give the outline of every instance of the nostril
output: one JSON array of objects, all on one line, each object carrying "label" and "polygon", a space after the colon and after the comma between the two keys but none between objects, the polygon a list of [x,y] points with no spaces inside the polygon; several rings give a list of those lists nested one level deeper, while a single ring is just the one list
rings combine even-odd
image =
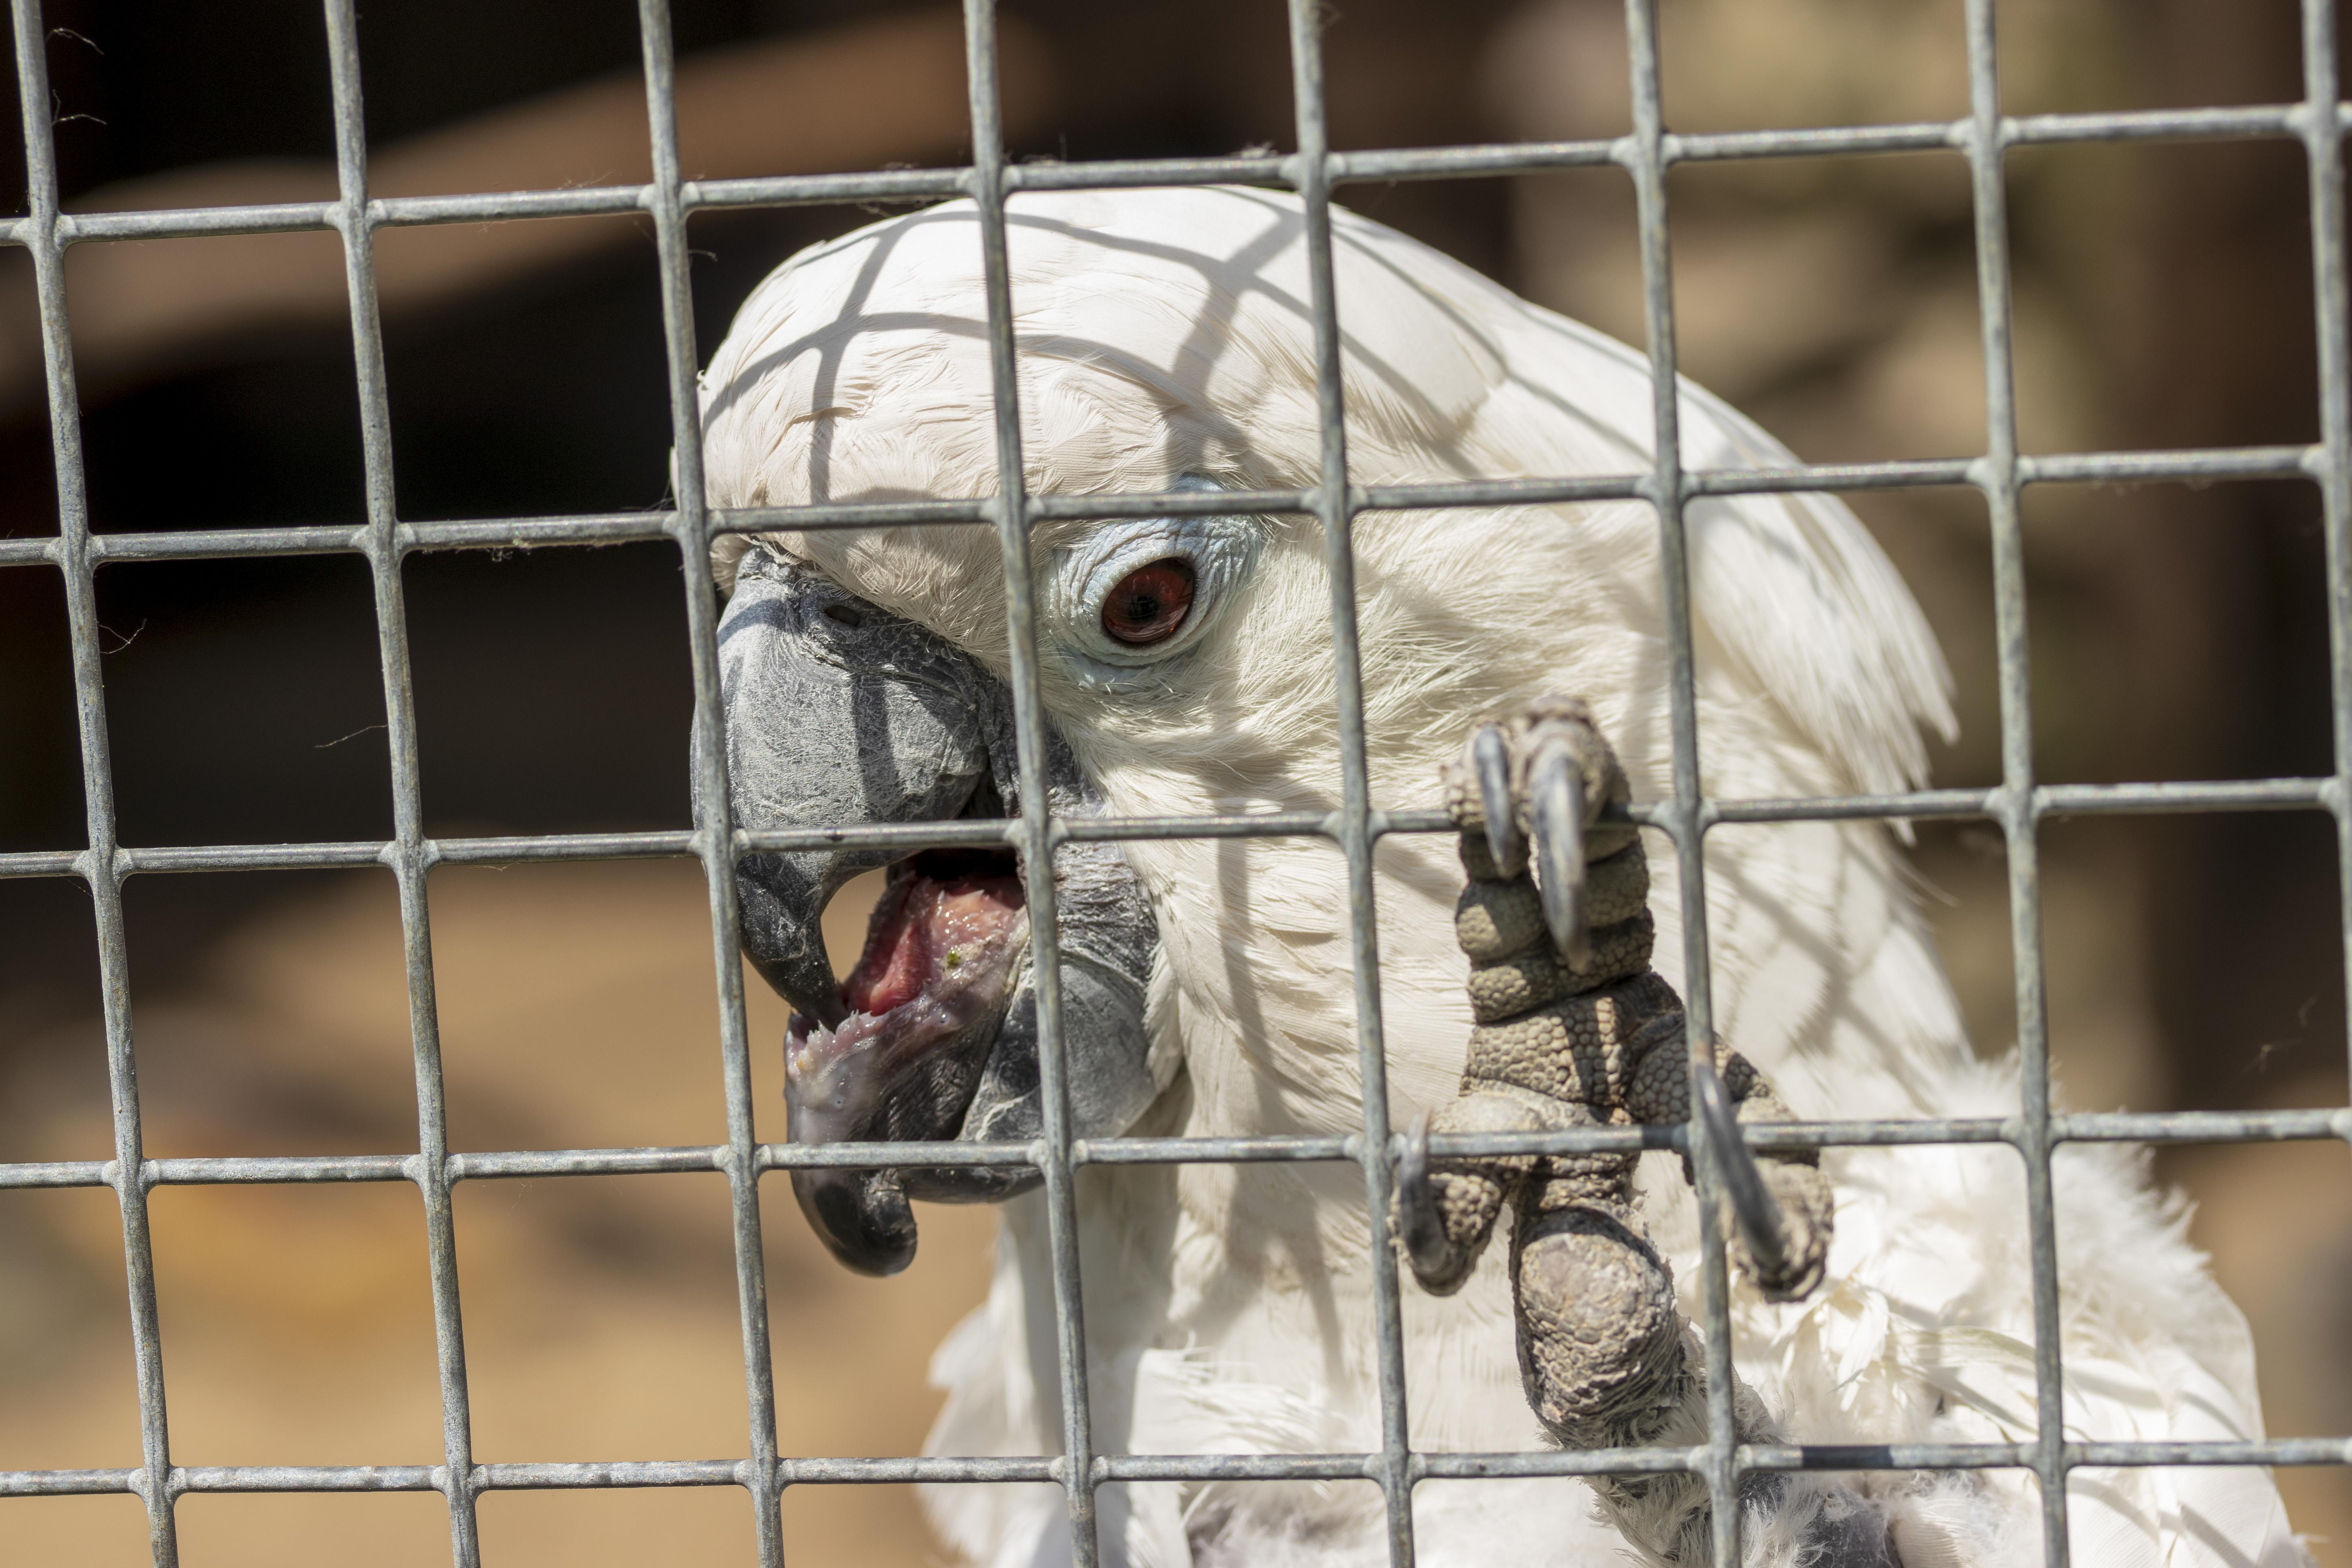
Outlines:
[{"label": "nostril", "polygon": [[824,607],[822,613],[825,617],[851,629],[860,628],[864,623],[863,616],[845,605],[831,605]]}]

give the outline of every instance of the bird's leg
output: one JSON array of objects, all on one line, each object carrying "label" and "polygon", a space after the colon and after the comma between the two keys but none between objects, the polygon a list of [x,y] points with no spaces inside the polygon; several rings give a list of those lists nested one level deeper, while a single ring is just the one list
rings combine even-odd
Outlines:
[{"label": "bird's leg", "polygon": [[[1469,990],[1478,1028],[1458,1099],[1414,1127],[1398,1175],[1398,1223],[1406,1256],[1423,1287],[1440,1295],[1457,1289],[1477,1262],[1504,1205],[1516,1199],[1538,1163],[1532,1156],[1430,1160],[1427,1134],[1550,1131],[1593,1123],[1598,1079],[1576,1067],[1524,1082],[1507,1069],[1489,1072],[1480,1052],[1490,1025],[1505,1025],[1541,1003],[1646,969],[1651,931],[1645,866],[1629,828],[1596,832],[1580,849],[1614,846],[1589,873],[1580,852],[1573,879],[1579,963],[1559,960],[1549,940],[1552,914],[1528,878],[1529,837],[1517,826],[1509,749],[1500,731],[1489,728],[1474,741],[1475,783],[1486,815],[1477,822],[1456,802],[1467,885],[1456,910],[1456,938],[1474,963]],[[1595,734],[1587,752],[1596,777],[1591,799],[1606,798],[1616,763]],[[1583,921],[1596,910],[1607,923],[1597,949]],[[1576,792],[1582,795],[1584,767],[1578,765]],[[1567,879],[1554,876],[1556,903]],[[1612,785],[1622,795],[1622,773]]]},{"label": "bird's leg", "polygon": [[[1655,1124],[1688,1121],[1692,1074],[1679,996],[1649,966],[1654,934],[1645,854],[1633,826],[1599,821],[1605,810],[1630,798],[1622,767],[1582,701],[1549,698],[1507,724],[1482,727],[1446,784],[1469,882],[1457,908],[1456,938],[1473,963],[1469,988],[1475,1023],[1465,1089],[1482,1076],[1518,1083],[1520,1076],[1481,1073],[1481,1046],[1501,1046],[1555,1062],[1528,1086],[1545,1095]],[[1819,1281],[1831,1230],[1829,1190],[1813,1151],[1774,1152],[1759,1159],[1731,1133],[1734,1121],[1789,1120],[1790,1111],[1748,1060],[1719,1047],[1696,1074],[1738,1223],[1734,1249],[1742,1268],[1772,1300],[1801,1298]]]},{"label": "bird's leg", "polygon": [[[1456,937],[1472,963],[1468,990],[1475,1020],[1460,1097],[1427,1125],[1441,1132],[1512,1131],[1687,1119],[1689,1086],[1681,999],[1650,964],[1654,935],[1645,855],[1633,826],[1599,818],[1629,797],[1623,772],[1581,702],[1553,700],[1478,735],[1447,782],[1467,882],[1456,911]],[[1425,1288],[1448,1291],[1467,1277],[1505,1202],[1514,1209],[1511,1261],[1519,1355],[1528,1399],[1547,1429],[1567,1447],[1639,1447],[1704,1440],[1705,1396],[1695,1342],[1676,1310],[1671,1271],[1646,1235],[1633,1202],[1629,1151],[1511,1157],[1433,1157],[1418,1126],[1399,1174],[1399,1220],[1407,1255]],[[1758,1268],[1749,1247],[1739,1258],[1774,1294],[1801,1294],[1818,1280],[1831,1226],[1828,1190],[1810,1155],[1772,1158],[1752,1185],[1780,1206],[1749,1215],[1780,1246],[1771,1268]],[[1706,1556],[1708,1492],[1697,1476],[1598,1478],[1595,1490],[1627,1538],[1653,1562],[1696,1563]],[[1748,1121],[1788,1115],[1748,1062],[1726,1052],[1717,1058],[1733,1105]],[[1742,1440],[1769,1436],[1760,1401],[1735,1386]],[[1743,1145],[1726,1157],[1751,1176],[1757,1163]]]},{"label": "bird's leg", "polygon": [[[1622,771],[1580,704],[1560,704],[1474,741],[1471,768],[1454,791],[1466,885],[1456,910],[1456,938],[1473,963],[1468,987],[1475,1022],[1460,1097],[1433,1121],[1441,1132],[1556,1130],[1617,1121],[1625,1047],[1648,1019],[1679,1012],[1673,992],[1649,967],[1653,933],[1645,857],[1630,826],[1591,826],[1585,817],[1627,794]],[[1645,1443],[1685,1398],[1688,1381],[1670,1276],[1633,1209],[1629,1151],[1560,1155],[1433,1160],[1423,1182],[1409,1158],[1399,1186],[1410,1258],[1425,1286],[1449,1289],[1465,1276],[1503,1202],[1513,1205],[1512,1263],[1523,1373],[1535,1413],[1562,1443],[1578,1448]],[[1559,795],[1559,770],[1569,773],[1570,822],[1546,820],[1557,812],[1518,806],[1532,788]],[[1416,1247],[1412,1219],[1433,1211],[1438,1223],[1422,1228],[1443,1247]],[[1572,837],[1573,868],[1560,865],[1564,831]],[[1559,929],[1564,910],[1575,929]]]}]

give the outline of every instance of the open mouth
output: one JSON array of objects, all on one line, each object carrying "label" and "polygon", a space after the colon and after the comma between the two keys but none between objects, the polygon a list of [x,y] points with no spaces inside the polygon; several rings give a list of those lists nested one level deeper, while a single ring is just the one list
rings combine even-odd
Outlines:
[{"label": "open mouth", "polygon": [[[878,1277],[905,1268],[916,1253],[915,1202],[996,1202],[1038,1184],[1039,1171],[1005,1156],[906,1163],[912,1144],[1024,1144],[1039,1136],[1045,1120],[1045,1024],[1054,1022],[1062,1108],[1082,1136],[1124,1131],[1165,1084],[1145,1017],[1160,934],[1148,891],[1117,844],[1066,842],[1053,851],[1059,969],[1041,997],[1020,863],[1003,848],[924,851],[893,864],[856,963],[842,980],[824,941],[825,906],[853,876],[877,867],[887,852],[845,845],[745,854],[739,861],[742,949],[763,980],[795,1009],[784,1038],[789,1140],[804,1152],[861,1147],[854,1163],[793,1160],[792,1191],[816,1235],[845,1266]],[[831,822],[932,823],[956,819],[1007,828],[1024,806],[1012,697],[1003,681],[960,646],[770,552],[747,554],[719,633],[730,796],[739,824],[760,830]],[[1064,814],[1108,809],[1048,717],[1042,773],[1030,778]]]},{"label": "open mouth", "polygon": [[786,1089],[795,1141],[816,1142],[951,1135],[975,1085],[1026,942],[1028,925],[1023,884],[1012,852],[993,849],[935,849],[898,862],[871,919],[865,949],[839,992],[844,1016],[831,1026],[796,1011],[786,1038]]}]

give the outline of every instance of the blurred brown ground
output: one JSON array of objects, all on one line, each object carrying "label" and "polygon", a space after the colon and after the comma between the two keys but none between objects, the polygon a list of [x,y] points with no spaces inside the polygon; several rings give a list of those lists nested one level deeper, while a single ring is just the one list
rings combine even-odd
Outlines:
[{"label": "blurred brown ground", "polygon": [[[2316,433],[2305,172],[2288,143],[2028,149],[2010,160],[2021,439],[2028,452],[2309,441]],[[2040,487],[2025,500],[2038,764],[2051,781],[2260,777],[2330,766],[2318,510],[2307,485]],[[2057,823],[2043,842],[2053,1056],[2068,1103],[2154,1110],[2345,1103],[2345,1005],[2333,834],[2305,815]],[[1672,180],[1682,363],[1814,461],[1948,457],[1982,449],[1983,392],[1967,183],[1956,155],[1685,166]],[[688,864],[437,872],[432,894],[453,1141],[461,1149],[716,1142],[723,1132],[708,914]],[[477,1454],[488,1460],[741,1455],[741,1363],[723,1183],[673,1176],[465,1184],[456,1199]],[[135,1030],[150,1152],[401,1152],[415,1142],[397,923],[387,878],[313,874],[133,879],[129,893]],[[136,845],[373,837],[390,826],[364,574],[349,561],[108,567],[100,587],[121,831]],[[420,1209],[410,1188],[163,1189],[152,1208],[174,1458],[184,1463],[433,1463],[440,1456]],[[674,558],[634,548],[409,563],[428,830],[445,835],[682,825],[686,680]],[[435,284],[386,318],[403,516],[479,516],[654,505],[667,444],[650,248],[628,224],[492,226],[432,240]],[[360,504],[350,359],[334,298],[306,292],[278,320],[212,318],[166,264],[136,303],[177,334],[85,395],[93,511],[101,531],[341,520]],[[127,180],[212,181],[238,160],[324,155],[323,47],[311,0],[204,14],[151,0],[56,0],[50,51],[68,198],[119,205]],[[1335,142],[1352,147],[1620,133],[1627,124],[1618,0],[1354,0],[1328,33]],[[1290,145],[1278,6],[1007,0],[1034,66],[1013,113],[1022,154],[1097,158]],[[924,1363],[982,1288],[991,1217],[932,1209],[913,1273],[874,1283],[832,1265],[774,1178],[761,1192],[780,1417],[792,1453],[911,1453],[936,1407]],[[1948,118],[1967,109],[1958,0],[1663,0],[1669,125],[1696,131]],[[2352,1164],[2337,1144],[2168,1150],[2155,1169],[2196,1205],[2191,1232],[2253,1325],[2273,1435],[2352,1432]],[[138,1454],[117,1216],[105,1192],[0,1194],[0,1468],[128,1465]],[[527,143],[530,105],[630,114],[631,8],[419,0],[362,16],[374,144],[465,162],[468,124]],[[2003,0],[2006,112],[2283,101],[2301,92],[2290,0]],[[104,1158],[110,1152],[86,898],[68,885],[0,882],[0,1159]],[[1629,185],[1614,170],[1344,192],[1343,199],[1638,345],[1643,334]],[[81,806],[55,578],[0,572],[0,848],[78,847]],[[1962,490],[1855,498],[1921,598],[1955,666],[1963,737],[1936,758],[1939,785],[1999,776],[1988,553],[1982,504]],[[748,1556],[749,1502],[731,1490],[490,1495],[481,1512],[491,1563],[703,1563]],[[446,1563],[437,1498],[194,1497],[178,1507],[189,1563]],[[1980,1049],[2006,1051],[2015,1033],[2001,846],[1974,826],[1921,830],[1922,891]],[[775,43],[900,15],[847,0],[677,0],[681,47],[719,85],[799,58]],[[908,1489],[809,1488],[786,1497],[786,1549],[797,1563],[928,1562]],[[697,313],[706,353],[742,295],[781,255],[872,216],[834,209],[697,219]],[[0,1563],[142,1562],[139,1506],[113,1498],[7,1501]],[[0,407],[0,532],[52,529],[44,430]],[[2283,1473],[2291,1516],[2332,1568],[2352,1568],[2352,1474]],[[781,1137],[778,1005],[751,986],[761,1137]],[[828,128],[877,160],[950,121],[888,108],[889,124]],[[318,237],[287,237],[240,253],[309,277]],[[32,341],[1,276],[0,354]]]},{"label": "blurred brown ground", "polygon": [[[708,908],[692,864],[656,863],[441,872],[431,895],[453,1148],[461,1150],[723,1142]],[[482,1460],[740,1457],[747,1451],[742,1364],[725,1182],[716,1175],[472,1184],[456,1201],[476,1454]],[[175,1458],[180,1463],[438,1463],[440,1429],[420,1205],[414,1189],[400,1185],[162,1189],[152,1207]],[[397,910],[388,876],[327,876],[313,891],[222,937],[196,985],[134,1005],[151,1153],[335,1153],[415,1148],[400,1111],[411,1072]],[[982,1291],[992,1221],[974,1209],[927,1214],[919,1263],[888,1283],[850,1275],[822,1253],[778,1178],[761,1190],[778,1412],[785,1453],[900,1454],[917,1451],[937,1400],[924,1384],[929,1351]],[[121,1297],[121,1230],[110,1194],[9,1194],[0,1211],[9,1281],[0,1297],[0,1468],[136,1465],[140,1445]],[[703,1563],[749,1557],[751,1513],[743,1493],[722,1490],[493,1496],[481,1505],[486,1555],[514,1563]],[[186,1563],[410,1564],[446,1557],[446,1522],[436,1496],[206,1498],[182,1503]],[[12,1159],[103,1158],[110,1144],[102,1079],[64,1073],[43,1081],[39,1063],[92,1060],[101,1043],[92,1024],[75,1021],[35,1037],[1,1091]],[[801,1563],[921,1564],[929,1558],[907,1488],[796,1489],[786,1509],[788,1552]],[[5,1562],[26,1566],[143,1562],[145,1528],[135,1506],[80,1499],[11,1503]],[[781,1138],[780,1004],[760,993],[751,1007],[764,1138]]]}]

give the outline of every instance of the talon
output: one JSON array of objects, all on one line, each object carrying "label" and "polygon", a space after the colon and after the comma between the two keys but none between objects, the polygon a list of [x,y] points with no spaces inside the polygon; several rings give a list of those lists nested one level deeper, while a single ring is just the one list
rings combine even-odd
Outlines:
[{"label": "talon", "polygon": [[1423,1111],[1413,1122],[1405,1136],[1397,1166],[1396,1191],[1399,1237],[1417,1279],[1425,1283],[1444,1272],[1450,1250],[1444,1221],[1439,1211],[1429,1173],[1430,1113]]},{"label": "talon", "polygon": [[1719,1077],[1710,1058],[1700,1058],[1692,1065],[1698,1103],[1735,1216],[1761,1282],[1768,1288],[1786,1279],[1790,1268],[1788,1226],[1780,1206],[1768,1189],[1753,1154],[1741,1135]]},{"label": "talon", "polygon": [[1583,830],[1585,803],[1581,770],[1570,746],[1562,739],[1545,742],[1529,772],[1536,866],[1543,910],[1555,946],[1565,962],[1580,966],[1589,957]]},{"label": "talon", "polygon": [[1473,738],[1472,755],[1490,856],[1498,872],[1517,865],[1522,847],[1510,788],[1508,745],[1500,729],[1491,725],[1481,728]]}]

